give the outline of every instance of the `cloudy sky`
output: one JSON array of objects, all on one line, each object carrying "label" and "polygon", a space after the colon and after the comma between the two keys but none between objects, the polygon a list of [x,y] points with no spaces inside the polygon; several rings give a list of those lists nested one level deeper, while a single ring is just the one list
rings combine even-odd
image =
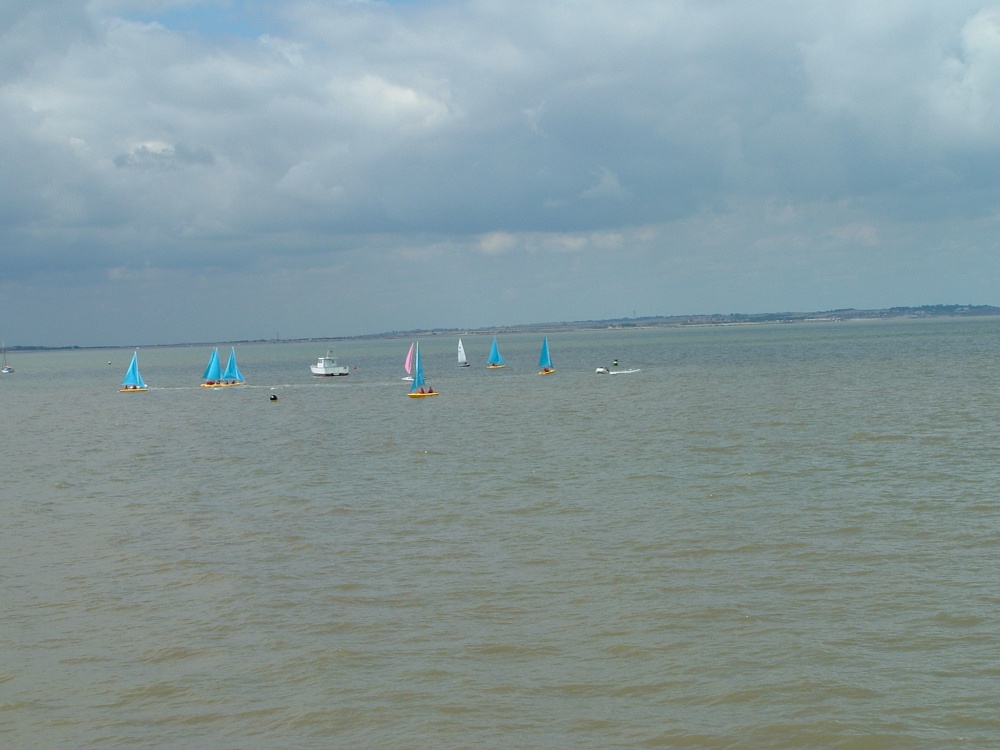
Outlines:
[{"label": "cloudy sky", "polygon": [[411,0],[403,2],[264,0],[5,0],[0,7],[0,334],[9,345],[116,345],[349,335],[430,327],[473,328],[520,323],[666,314],[781,311],[944,303],[1000,304],[1000,6],[962,0],[756,0]]}]

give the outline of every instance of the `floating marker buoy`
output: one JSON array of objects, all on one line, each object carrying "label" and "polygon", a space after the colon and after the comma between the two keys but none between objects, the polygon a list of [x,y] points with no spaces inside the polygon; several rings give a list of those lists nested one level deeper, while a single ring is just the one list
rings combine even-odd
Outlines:
[{"label": "floating marker buoy", "polygon": [[271,394],[270,397],[270,401],[277,401],[278,399],[277,395],[275,394]]}]

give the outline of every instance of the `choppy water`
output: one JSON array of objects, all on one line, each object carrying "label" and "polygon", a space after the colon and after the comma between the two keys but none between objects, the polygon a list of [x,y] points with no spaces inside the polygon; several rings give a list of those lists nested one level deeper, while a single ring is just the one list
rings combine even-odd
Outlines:
[{"label": "choppy water", "polygon": [[[502,336],[503,372],[484,369],[490,338],[464,337],[473,368],[455,368],[455,337],[425,338],[420,349],[438,399],[408,400],[400,376],[408,340],[347,342],[336,347],[341,362],[359,365],[348,378],[316,380],[307,371],[324,345],[246,345],[236,349],[251,387],[210,391],[196,387],[210,348],[146,348],[139,354],[148,394],[117,394],[131,351],[97,350],[12,355],[16,374],[0,376],[1,471],[0,744],[10,748],[993,748],[1000,746],[1000,501],[1000,320],[977,320],[588,332],[550,335],[555,376],[535,375],[540,336]],[[642,372],[609,378],[593,372],[614,357]]]}]

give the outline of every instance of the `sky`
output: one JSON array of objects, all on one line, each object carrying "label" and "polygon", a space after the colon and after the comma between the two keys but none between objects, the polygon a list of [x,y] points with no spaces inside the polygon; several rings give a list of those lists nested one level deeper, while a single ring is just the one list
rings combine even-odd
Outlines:
[{"label": "sky", "polygon": [[369,1],[5,0],[0,7],[0,335],[9,346],[101,346],[339,336],[433,328],[475,329],[529,323],[677,314],[781,312],[935,304],[1000,304],[1000,6],[962,0],[756,0],[447,0]]}]

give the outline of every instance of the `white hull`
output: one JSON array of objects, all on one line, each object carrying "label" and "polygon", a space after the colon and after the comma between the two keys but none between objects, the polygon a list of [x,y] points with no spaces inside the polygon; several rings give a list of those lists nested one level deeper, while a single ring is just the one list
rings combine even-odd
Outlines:
[{"label": "white hull", "polygon": [[337,366],[330,368],[326,367],[322,367],[315,365],[311,365],[310,369],[313,375],[320,376],[344,376],[349,375],[349,368],[346,366]]},{"label": "white hull", "polygon": [[616,370],[610,370],[604,367],[600,367],[596,369],[596,374],[608,374],[612,375],[621,374],[629,374],[641,371],[640,369]]},{"label": "white hull", "polygon": [[331,352],[328,352],[326,357],[319,357],[317,363],[309,367],[313,375],[320,376],[345,376],[349,375],[349,366],[338,365]]}]

